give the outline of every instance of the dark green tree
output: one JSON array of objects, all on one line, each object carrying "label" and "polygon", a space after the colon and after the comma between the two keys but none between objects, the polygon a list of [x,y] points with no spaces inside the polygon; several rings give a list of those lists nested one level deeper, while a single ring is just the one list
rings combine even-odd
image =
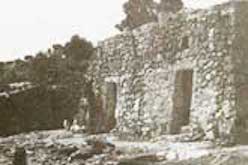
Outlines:
[{"label": "dark green tree", "polygon": [[116,25],[116,27],[120,30],[129,29],[131,30],[144,24],[149,22],[156,21],[157,21],[157,3],[156,3],[152,0],[130,0],[124,4],[123,7],[126,17],[120,24]]},{"label": "dark green tree", "polygon": [[29,67],[29,71],[30,81],[36,84],[47,85],[51,78],[51,76],[49,76],[49,58],[44,53],[40,52],[30,61]]},{"label": "dark green tree", "polygon": [[176,12],[183,8],[183,4],[182,0],[161,0],[159,4],[155,2],[153,1],[155,0],[130,0],[123,5],[124,12],[126,16],[124,20],[121,21],[121,23],[116,25],[116,29],[117,27],[121,32],[125,29],[127,29],[131,30],[140,26],[147,23],[157,21],[158,17],[157,17],[159,12]]},{"label": "dark green tree", "polygon": [[28,68],[29,70],[27,62],[26,62],[22,60],[18,59],[14,61],[15,65],[14,69],[13,67],[15,74],[16,72],[16,76],[14,80],[12,80],[16,82],[29,81],[29,77],[30,78],[28,74]]},{"label": "dark green tree", "polygon": [[67,56],[68,57],[73,59],[74,60],[79,62],[84,60],[88,60],[91,56],[93,52],[93,47],[92,43],[81,37],[77,35],[75,35],[71,38],[70,42],[67,42],[64,47],[64,52]]},{"label": "dark green tree", "polygon": [[176,12],[182,9],[183,8],[183,4],[182,0],[161,0],[159,7],[159,11],[174,12]]},{"label": "dark green tree", "polygon": [[4,73],[0,77],[0,83],[2,91],[8,90],[8,84],[13,82],[28,81],[33,84],[33,89],[25,90],[8,98],[0,97],[0,109],[4,109],[6,111],[0,112],[0,127],[3,128],[6,124],[4,118],[8,123],[8,130],[0,131],[0,135],[16,133],[23,131],[60,128],[64,119],[72,119],[77,112],[80,99],[83,95],[88,98],[92,95],[85,93],[87,92],[92,93],[90,86],[85,77],[86,72],[91,61],[91,57],[94,51],[93,45],[88,41],[76,35],[71,38],[71,40],[64,45],[57,44],[52,46],[53,48],[46,52],[42,52],[38,53],[34,56],[26,56],[24,61],[20,60],[17,60],[13,62],[0,63],[0,73]]}]

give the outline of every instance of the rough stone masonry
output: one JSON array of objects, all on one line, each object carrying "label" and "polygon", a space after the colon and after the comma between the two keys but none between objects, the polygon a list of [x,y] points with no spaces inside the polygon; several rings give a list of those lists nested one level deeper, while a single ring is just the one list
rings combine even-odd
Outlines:
[{"label": "rough stone masonry", "polygon": [[118,132],[122,138],[135,137],[144,139],[148,139],[163,134],[178,134],[183,126],[191,124],[198,124],[204,131],[207,137],[213,131],[214,127],[218,128],[218,137],[236,137],[247,130],[248,104],[248,59],[247,55],[248,43],[248,2],[231,1],[230,2],[207,9],[194,11],[182,10],[176,13],[169,13],[163,12],[159,14],[159,21],[144,25],[131,31],[127,31],[99,43],[92,71],[95,78],[95,84],[96,88],[102,95],[103,102],[103,107],[105,114],[105,125],[111,125],[111,121],[116,120],[116,122],[112,122],[113,131]]}]

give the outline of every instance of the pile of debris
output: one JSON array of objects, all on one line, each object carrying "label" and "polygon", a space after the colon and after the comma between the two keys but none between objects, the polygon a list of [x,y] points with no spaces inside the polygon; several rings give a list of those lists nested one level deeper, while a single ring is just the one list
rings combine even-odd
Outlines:
[{"label": "pile of debris", "polygon": [[[236,162],[248,162],[248,147],[244,146],[227,148],[217,147],[212,142],[180,142],[175,140],[185,140],[186,135],[176,136],[162,136],[156,139],[152,142],[144,141],[119,141],[119,139],[110,134],[90,135],[63,130],[35,132],[27,134],[21,134],[4,138],[0,138],[0,164],[3,165],[65,165],[178,165],[182,164],[189,165],[193,164],[214,165],[231,164],[228,162],[235,162],[232,164],[241,164]],[[190,139],[191,141],[196,139]]]},{"label": "pile of debris", "polygon": [[[83,138],[83,135],[74,135],[69,132],[59,133],[55,135],[52,133],[35,133],[24,135],[15,136],[7,138],[1,139],[0,154],[0,164],[11,165],[27,165],[22,163],[24,159],[27,164],[37,165],[44,164],[63,165],[72,164],[79,165],[83,164],[87,165],[87,164],[91,165],[108,164],[112,165],[117,164],[117,159],[115,162],[115,158],[119,153],[115,150],[115,146],[103,139],[91,137],[92,138]],[[78,140],[78,142],[69,143],[72,140]]]}]

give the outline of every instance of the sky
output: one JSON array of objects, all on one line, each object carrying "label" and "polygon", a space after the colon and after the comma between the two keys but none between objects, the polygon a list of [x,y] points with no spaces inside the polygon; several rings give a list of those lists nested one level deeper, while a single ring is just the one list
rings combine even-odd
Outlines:
[{"label": "sky", "polygon": [[[0,61],[10,61],[18,58],[22,58],[26,55],[30,55],[35,54],[40,51],[45,51],[54,44],[57,43],[63,44],[70,39],[72,35],[77,34],[91,41],[95,44],[99,41],[103,40],[118,33],[114,26],[124,18],[124,14],[122,11],[122,4],[128,0],[0,0]],[[206,8],[217,3],[221,3],[229,0],[183,0],[186,7],[193,8]]]}]

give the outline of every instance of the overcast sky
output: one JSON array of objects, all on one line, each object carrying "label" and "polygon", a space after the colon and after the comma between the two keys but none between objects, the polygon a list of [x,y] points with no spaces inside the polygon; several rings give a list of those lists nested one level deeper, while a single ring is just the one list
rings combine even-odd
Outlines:
[{"label": "overcast sky", "polygon": [[[0,61],[6,61],[21,58],[26,55],[33,54],[41,50],[45,50],[55,43],[60,43],[62,44],[69,40],[73,34],[78,34],[95,43],[98,41],[115,34],[118,32],[114,27],[115,24],[119,23],[124,16],[122,9],[122,4],[127,0],[2,0],[0,3]],[[192,8],[206,7],[228,0],[184,0],[185,5]]]}]

